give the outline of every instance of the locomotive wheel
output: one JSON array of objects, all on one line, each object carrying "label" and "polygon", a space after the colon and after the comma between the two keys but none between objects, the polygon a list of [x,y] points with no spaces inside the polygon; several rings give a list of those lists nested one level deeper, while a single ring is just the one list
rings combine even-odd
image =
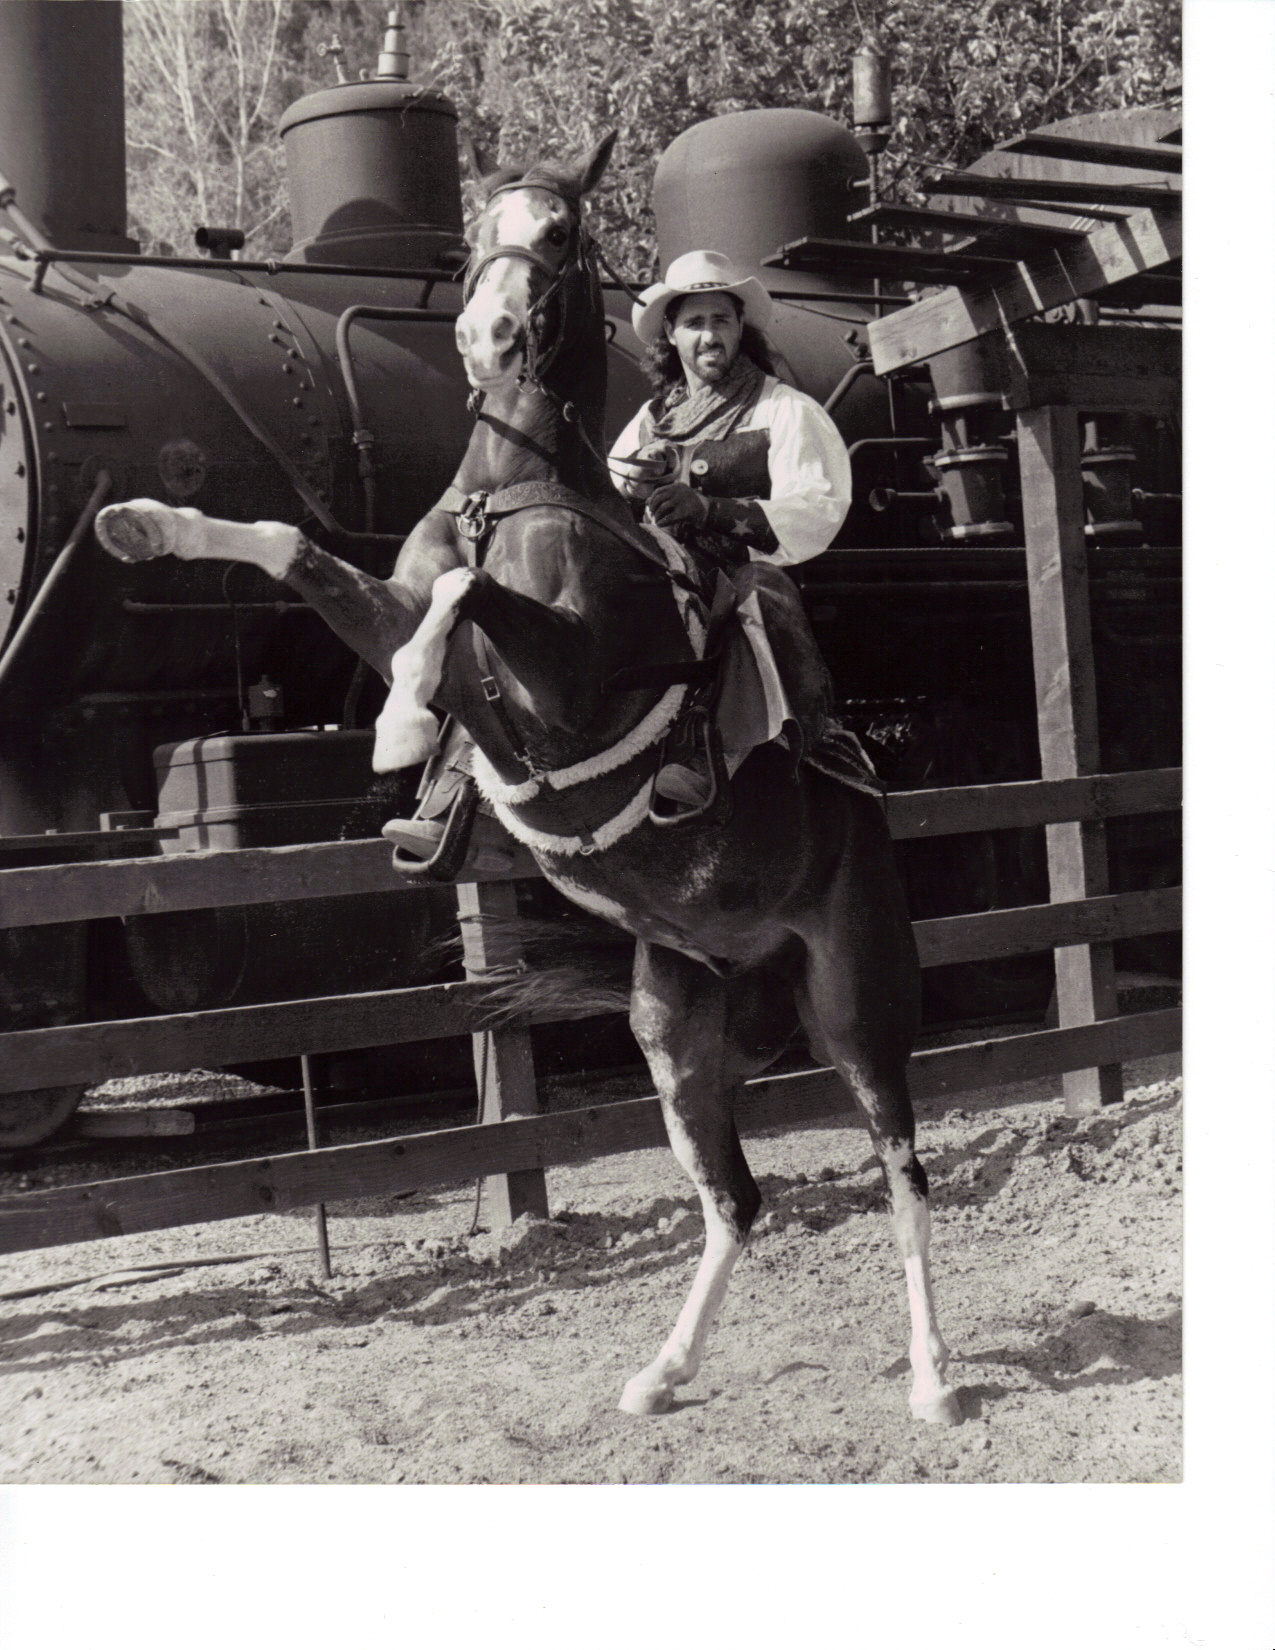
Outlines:
[{"label": "locomotive wheel", "polygon": [[[0,929],[0,1032],[19,1031],[83,1021],[86,1017],[86,922]],[[86,1088],[83,1084],[0,1092],[0,1152],[39,1144],[57,1131],[74,1112]]]},{"label": "locomotive wheel", "polygon": [[14,1150],[39,1144],[56,1132],[73,1114],[85,1092],[83,1084],[23,1091],[0,1095],[0,1150]]}]

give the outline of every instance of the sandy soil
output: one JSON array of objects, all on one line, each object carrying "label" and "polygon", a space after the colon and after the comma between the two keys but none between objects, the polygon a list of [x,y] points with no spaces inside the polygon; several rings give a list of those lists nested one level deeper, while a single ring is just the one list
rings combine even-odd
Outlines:
[{"label": "sandy soil", "polygon": [[956,1429],[919,1426],[908,1417],[905,1286],[864,1132],[852,1123],[755,1136],[745,1143],[767,1207],[738,1272],[703,1370],[671,1415],[638,1420],[615,1409],[624,1380],[649,1360],[672,1324],[699,1257],[699,1209],[669,1152],[638,1152],[549,1173],[551,1219],[470,1237],[472,1185],[331,1207],[334,1278],[319,1280],[310,1212],[243,1219],[0,1259],[0,1483],[644,1483],[1175,1482],[1180,1476],[1180,1326],[1181,1120],[1176,1060],[1128,1067],[1125,1104],[1086,1121],[1066,1120],[1050,1082],[962,1097],[959,1107],[921,1112],[920,1143],[935,1197],[934,1273],[965,1419]]}]

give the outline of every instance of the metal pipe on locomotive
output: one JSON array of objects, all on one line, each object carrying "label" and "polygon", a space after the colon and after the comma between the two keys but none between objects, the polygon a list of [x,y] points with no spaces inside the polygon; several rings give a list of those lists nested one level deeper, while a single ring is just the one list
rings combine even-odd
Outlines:
[{"label": "metal pipe on locomotive", "polygon": [[[235,231],[203,225],[196,239],[213,256],[142,257],[125,233],[121,8],[101,4],[0,6],[0,864],[46,863],[109,850],[128,828],[169,830],[158,849],[271,845],[375,834],[389,807],[374,794],[368,762],[377,688],[307,606],[249,567],[165,561],[127,567],[99,553],[89,524],[107,499],[149,496],[233,519],[284,519],[369,572],[387,574],[401,539],[450,480],[469,437],[468,389],[453,338],[464,250],[455,109],[438,91],[411,81],[395,13],[375,75],[304,96],[282,119],[293,223],[293,248],[276,262],[234,258]],[[882,287],[850,292],[832,271],[774,267],[778,249],[847,235],[847,219],[877,194],[875,166],[889,112],[869,65],[859,137],[826,116],[795,108],[726,115],[690,128],[662,156],[653,181],[661,267],[692,247],[715,246],[760,276],[778,299],[770,336],[784,373],[828,407],[851,451],[856,499],[834,548],[803,574],[808,607],[838,687],[903,783],[947,784],[1033,776],[1036,762],[1030,656],[1008,425],[977,347],[939,356],[935,370],[885,382],[872,374],[866,324],[906,295]],[[419,982],[430,970],[427,942],[455,912],[447,891],[409,892],[0,932],[0,1025],[3,1029]],[[1172,539],[1174,453],[1164,431],[1090,424],[1086,480],[1097,546]],[[1024,832],[909,846],[905,867],[917,917],[1021,899],[1044,877],[1042,855]],[[1116,578],[1097,636],[1118,669],[1164,656],[1166,587],[1140,575],[1136,560]],[[930,1006],[938,1019],[1039,1006],[1043,970],[1018,963],[936,972]],[[1173,761],[1172,716],[1140,714],[1165,684],[1140,680],[1133,698],[1112,694],[1114,767]],[[646,394],[626,293],[612,289],[608,435],[620,429]],[[78,1097],[50,1095],[34,1138],[56,1126]],[[1125,844],[1128,856],[1173,854],[1155,835]]]}]

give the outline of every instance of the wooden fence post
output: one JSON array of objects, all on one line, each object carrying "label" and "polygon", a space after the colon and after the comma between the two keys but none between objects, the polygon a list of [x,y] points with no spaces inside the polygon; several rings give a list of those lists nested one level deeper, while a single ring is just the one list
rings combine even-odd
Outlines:
[{"label": "wooden fence post", "polygon": [[[1101,773],[1086,550],[1078,416],[1074,407],[1053,405],[1021,410],[1017,416],[1038,726],[1043,779],[1059,779]],[[1119,1012],[1111,944],[1066,946],[1055,950],[1059,1026],[1067,1027],[1115,1017]],[[1105,822],[1098,820],[1046,825],[1051,902],[1081,899],[1109,893]],[[1121,1066],[1113,1065],[1063,1074],[1067,1115],[1084,1116],[1123,1098]]]},{"label": "wooden fence post", "polygon": [[[481,1122],[488,1123],[537,1114],[539,1108],[530,1035],[525,1029],[508,1029],[473,1034],[475,1071],[481,1102]],[[516,890],[514,882],[473,883],[456,885],[466,978],[481,980],[493,970],[521,962],[521,950],[510,934],[500,932],[499,922],[517,917]],[[483,1191],[492,1228],[510,1225],[524,1213],[548,1218],[547,1189],[543,1169],[531,1169],[486,1177]],[[482,919],[491,917],[495,925],[489,928]]]}]

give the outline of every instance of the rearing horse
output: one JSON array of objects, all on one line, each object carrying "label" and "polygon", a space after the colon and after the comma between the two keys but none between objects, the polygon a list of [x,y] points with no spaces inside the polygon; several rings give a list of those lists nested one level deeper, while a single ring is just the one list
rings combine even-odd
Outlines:
[{"label": "rearing horse", "polygon": [[[887,1187],[911,1305],[912,1412],[925,1420],[955,1423],[961,1416],[932,1302],[926,1175],[916,1156],[906,1069],[920,1014],[918,961],[882,811],[870,796],[839,785],[772,743],[754,750],[732,779],[729,821],[657,829],[646,814],[661,738],[677,713],[685,686],[635,685],[635,666],[693,658],[667,575],[611,485],[601,453],[605,374],[604,318],[594,250],[580,205],[606,168],[612,137],[576,170],[539,166],[496,174],[469,237],[472,255],[457,339],[480,411],[455,483],[406,540],[388,581],[362,573],[309,543],[299,529],[278,523],[232,524],[145,500],[106,508],[97,525],[104,546],[127,560],[163,554],[251,561],[300,593],[392,686],[377,727],[375,766],[382,771],[424,761],[436,747],[435,706],[454,715],[475,741],[477,781],[507,828],[529,845],[547,879],[569,899],[625,928],[637,939],[630,1022],[651,1068],[672,1149],[701,1196],[707,1242],[687,1302],[655,1359],[625,1385],[620,1407],[638,1415],[663,1412],[699,1369],[708,1335],[761,1202],[736,1132],[732,1108],[744,1082],[770,1065],[801,1022],[816,1053],[835,1067],[863,1108]],[[755,588],[782,622],[782,578],[760,567]]]}]

